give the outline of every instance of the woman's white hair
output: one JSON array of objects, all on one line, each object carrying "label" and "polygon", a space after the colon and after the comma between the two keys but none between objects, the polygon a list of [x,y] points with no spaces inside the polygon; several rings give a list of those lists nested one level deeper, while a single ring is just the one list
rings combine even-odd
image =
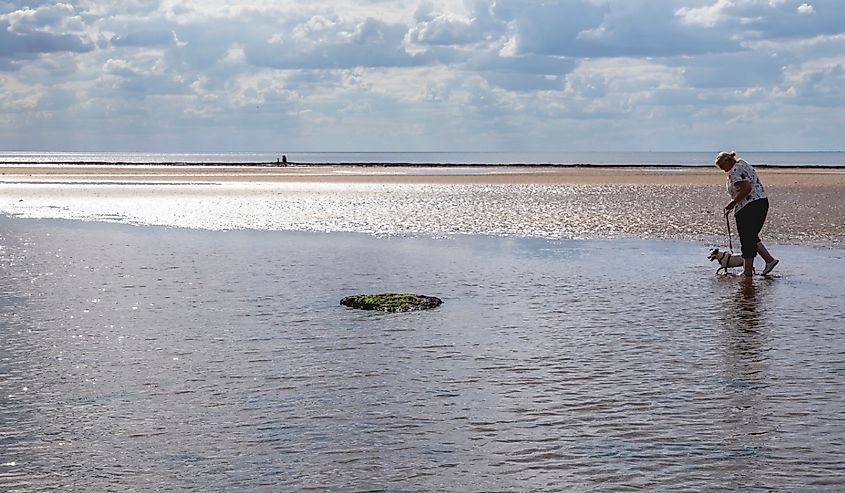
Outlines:
[{"label": "woman's white hair", "polygon": [[723,151],[718,153],[715,159],[715,163],[717,164],[724,161],[728,158],[730,158],[734,161],[736,161],[736,155],[737,155],[736,151]]}]

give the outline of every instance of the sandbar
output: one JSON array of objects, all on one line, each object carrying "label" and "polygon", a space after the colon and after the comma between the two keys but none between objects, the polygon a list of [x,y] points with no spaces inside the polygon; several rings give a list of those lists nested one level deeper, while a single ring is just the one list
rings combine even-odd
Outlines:
[{"label": "sandbar", "polygon": [[[65,181],[81,180],[135,182],[166,181],[217,182],[306,182],[349,183],[546,184],[639,184],[718,185],[724,183],[724,174],[716,168],[704,167],[552,166],[465,166],[461,165],[432,167],[420,166],[314,165],[302,166],[232,166],[115,165],[0,164],[0,180]],[[837,168],[768,167],[757,170],[767,186],[832,186],[845,187],[845,170]]]},{"label": "sandbar", "polygon": [[[360,231],[393,234],[422,232],[435,234],[474,233],[571,238],[633,236],[645,238],[679,238],[698,239],[726,235],[721,209],[727,201],[724,173],[714,167],[536,166],[366,166],[338,165],[274,166],[216,166],[0,164],[0,185],[6,198],[0,197],[1,213],[31,217],[121,218],[131,222],[193,227]],[[767,239],[788,243],[809,243],[838,246],[845,244],[845,168],[758,167],[758,171],[773,204],[764,232]],[[151,200],[141,212],[132,200]],[[162,213],[152,218],[150,210],[157,203]],[[183,221],[192,211],[203,220]],[[220,217],[218,224],[205,224],[208,216]],[[202,185],[169,187],[163,185]]]}]

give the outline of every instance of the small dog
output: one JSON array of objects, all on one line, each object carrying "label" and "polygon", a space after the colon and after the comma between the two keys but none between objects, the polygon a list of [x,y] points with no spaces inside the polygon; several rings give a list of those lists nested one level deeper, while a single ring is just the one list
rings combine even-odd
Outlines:
[{"label": "small dog", "polygon": [[741,256],[732,254],[728,252],[721,251],[717,248],[714,248],[710,253],[708,257],[709,261],[717,261],[720,266],[716,272],[717,276],[723,269],[725,274],[727,274],[729,268],[743,267],[744,261]]}]

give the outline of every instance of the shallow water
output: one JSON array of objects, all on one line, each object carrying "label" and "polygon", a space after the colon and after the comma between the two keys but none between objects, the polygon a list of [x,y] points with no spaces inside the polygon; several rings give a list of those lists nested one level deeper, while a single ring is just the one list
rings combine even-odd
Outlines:
[{"label": "shallow water", "polygon": [[[621,491],[644,490],[729,491],[838,491],[845,480],[845,417],[845,346],[843,342],[843,250],[771,245],[782,261],[774,276],[743,284],[736,276],[716,277],[703,243],[679,241],[578,241],[457,236],[448,238],[382,238],[346,233],[217,232],[0,217],[0,489],[7,491],[295,491],[307,489],[418,491]],[[343,295],[384,290],[420,292],[441,297],[446,303],[434,311],[405,314],[358,312],[337,305]]]}]

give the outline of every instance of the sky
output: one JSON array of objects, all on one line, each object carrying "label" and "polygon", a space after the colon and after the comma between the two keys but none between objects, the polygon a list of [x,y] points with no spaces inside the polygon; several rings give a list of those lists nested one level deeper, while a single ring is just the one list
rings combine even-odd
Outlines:
[{"label": "sky", "polygon": [[602,151],[842,150],[845,124],[845,0],[249,0],[82,0],[76,1],[0,0],[0,150],[189,152],[196,151],[498,151],[521,152]]}]

